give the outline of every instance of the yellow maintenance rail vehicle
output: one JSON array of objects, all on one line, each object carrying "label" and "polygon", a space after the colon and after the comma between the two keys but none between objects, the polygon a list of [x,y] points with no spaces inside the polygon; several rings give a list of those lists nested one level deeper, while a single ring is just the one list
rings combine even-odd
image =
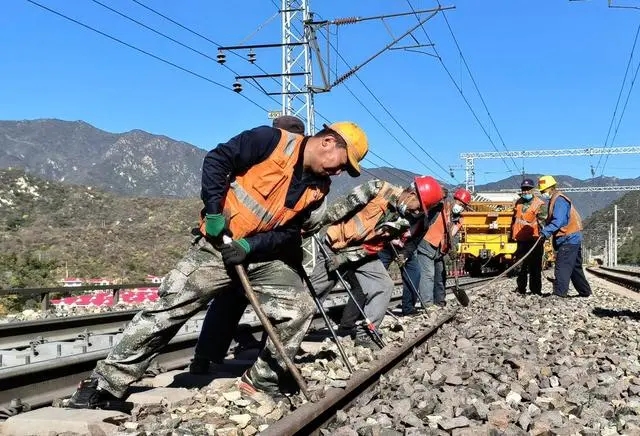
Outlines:
[{"label": "yellow maintenance rail vehicle", "polygon": [[[464,261],[464,270],[474,277],[487,273],[504,271],[516,261],[515,256],[517,245],[511,238],[511,227],[515,204],[518,198],[518,194],[501,192],[475,194],[469,205],[471,210],[463,212],[463,224],[459,234],[458,245],[458,252]],[[550,240],[546,240],[544,248],[543,268],[551,268],[555,261],[555,254]]]},{"label": "yellow maintenance rail vehicle", "polygon": [[474,200],[469,204],[470,210],[462,213],[463,223],[459,233],[458,252],[464,260],[465,270],[473,277],[489,272],[503,271],[513,263],[517,245],[511,238],[511,228],[514,206],[517,198],[510,194],[491,197],[482,194],[474,196]]}]

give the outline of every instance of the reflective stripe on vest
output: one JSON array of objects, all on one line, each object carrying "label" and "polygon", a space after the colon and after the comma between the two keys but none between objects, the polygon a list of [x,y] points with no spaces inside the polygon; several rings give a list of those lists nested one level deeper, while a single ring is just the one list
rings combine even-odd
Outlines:
[{"label": "reflective stripe on vest", "polygon": [[383,248],[384,242],[376,232],[376,226],[383,215],[389,208],[389,202],[400,195],[403,189],[395,186],[385,181],[376,196],[371,200],[358,212],[346,221],[332,224],[327,230],[327,237],[330,245],[333,250],[339,250],[349,246],[364,244],[368,247],[379,247],[378,251]]},{"label": "reflective stripe on vest", "polygon": [[[286,198],[300,152],[304,137],[281,129],[281,139],[269,157],[263,161],[251,167],[243,173],[238,175],[230,185],[224,200],[223,213],[228,221],[228,227],[235,239],[250,236],[257,233],[268,231],[285,224],[295,217],[312,203],[321,200],[328,192],[329,184],[307,187],[293,208],[285,207]],[[205,234],[204,223],[201,218],[200,231]]]},{"label": "reflective stripe on vest", "polygon": [[569,218],[567,225],[559,229],[554,235],[556,237],[560,237],[579,232],[583,229],[581,217],[573,205],[573,204],[569,198],[560,192],[556,192],[552,197],[549,204],[547,220],[547,224],[551,222],[553,218],[553,211],[557,198],[560,197],[564,198],[570,205]]},{"label": "reflective stripe on vest", "polygon": [[524,203],[520,202],[517,203],[515,209],[515,217],[512,229],[512,238],[517,241],[527,241],[535,239],[539,236],[539,226],[537,221],[537,217],[540,207],[545,203],[539,198],[534,196],[527,210],[523,212]]}]

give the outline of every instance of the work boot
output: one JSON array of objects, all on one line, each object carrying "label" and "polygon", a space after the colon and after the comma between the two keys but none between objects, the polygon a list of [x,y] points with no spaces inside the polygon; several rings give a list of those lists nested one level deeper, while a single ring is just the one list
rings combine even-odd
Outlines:
[{"label": "work boot", "polygon": [[336,331],[336,335],[340,337],[350,337],[351,339],[355,339],[356,335],[356,329],[354,328],[346,328],[340,325]]},{"label": "work boot", "polygon": [[132,410],[133,404],[122,399],[118,398],[107,391],[98,386],[98,380],[95,378],[89,378],[80,382],[76,391],[65,405],[66,407],[78,409],[93,409],[116,410],[122,411],[128,413]]},{"label": "work boot", "polygon": [[374,334],[365,329],[358,329],[356,335],[354,342],[355,346],[361,346],[376,351],[382,348],[378,345],[377,338]]},{"label": "work boot", "polygon": [[189,373],[193,375],[204,375],[209,373],[210,365],[210,359],[195,355],[189,367]]}]

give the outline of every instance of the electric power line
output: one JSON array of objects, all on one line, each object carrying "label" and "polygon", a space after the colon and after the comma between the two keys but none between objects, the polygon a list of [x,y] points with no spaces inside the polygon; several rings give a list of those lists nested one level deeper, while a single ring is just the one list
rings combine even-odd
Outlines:
[{"label": "electric power line", "polygon": [[[497,135],[500,140],[505,151],[509,152],[504,140],[488,108],[484,98],[471,71],[469,66],[463,53],[456,37],[448,20],[446,12],[443,12],[443,17],[461,58],[466,69],[477,93],[492,124]],[[513,164],[517,170],[518,166],[513,157],[510,157]],[[438,2],[438,3],[440,7],[440,3]]]},{"label": "electric power line", "polygon": [[[622,110],[611,142],[615,141],[617,134],[623,118],[626,111],[627,105],[637,77],[640,70],[640,62],[635,71],[633,79],[631,81],[629,90]],[[610,153],[607,153],[601,172],[601,176],[603,175],[606,164],[607,164]]]},{"label": "electric power line", "polygon": [[[611,132],[615,119],[621,98],[629,71],[631,64],[633,55],[640,32],[640,24],[639,24],[636,32],[625,71],[625,72],[620,88],[616,103],[611,119],[607,134],[604,145],[605,149],[608,143]],[[600,155],[594,170],[595,173],[597,171],[600,165],[603,155]],[[607,153],[606,157],[605,162],[603,166],[601,176],[604,171],[604,167],[609,156]],[[613,144],[613,142],[617,133],[617,128],[616,128],[613,139],[609,145]],[[624,112],[623,112],[620,118],[621,119]],[[626,102],[625,104],[625,110],[626,108]],[[619,128],[620,123],[618,123]],[[628,96],[627,99],[628,102]]]},{"label": "electric power line", "polygon": [[[354,73],[354,76],[375,100],[378,104],[413,142],[448,176],[449,172],[438,161],[433,158],[404,127],[367,85],[360,77],[358,73]],[[347,90],[360,104],[402,148],[404,148],[409,154],[420,162],[430,172],[435,173],[432,169],[425,164],[394,135],[390,131],[370,110],[353,92],[344,82],[343,85]],[[350,65],[334,45],[329,42],[329,44],[346,66],[351,69]]]},{"label": "electric power line", "polygon": [[[143,3],[139,0],[130,0],[133,2],[156,15],[168,21],[186,31],[212,44],[217,48],[223,47],[222,45],[210,38],[195,30],[183,24],[163,13]],[[228,50],[234,55],[249,62],[249,60],[234,50]],[[251,61],[262,73],[267,74],[269,73],[256,63]],[[277,103],[279,103],[275,97],[269,95],[262,89],[260,89],[264,94]],[[276,77],[270,77],[273,81],[281,87],[281,82],[276,79]],[[302,97],[298,95],[294,97],[297,100],[302,101]],[[226,64],[222,64],[227,68],[233,72]],[[257,86],[253,82],[249,82],[255,87]],[[238,75],[235,71],[234,74]]]},{"label": "electric power line", "polygon": [[[166,59],[131,44],[80,21],[62,13],[39,3],[33,0],[25,0],[28,2],[40,8],[67,20],[103,36],[138,52],[148,56],[173,67],[186,73],[229,91],[234,92],[232,89],[216,81]],[[267,112],[267,109],[245,95],[239,92],[239,95],[259,108]]]},{"label": "electric power line", "polygon": [[[500,152],[499,151],[493,140],[482,123],[465,95],[441,57],[423,25],[421,27],[433,49],[436,57],[463,99],[469,109],[485,135],[496,152]],[[417,19],[419,19],[415,10],[410,1],[411,0],[406,0],[409,6],[415,14]],[[501,159],[509,172],[512,172],[503,156]]]}]

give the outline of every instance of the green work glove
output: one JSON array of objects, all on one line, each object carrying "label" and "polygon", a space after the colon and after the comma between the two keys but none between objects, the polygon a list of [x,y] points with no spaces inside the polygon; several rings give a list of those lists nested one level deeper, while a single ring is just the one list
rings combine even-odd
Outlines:
[{"label": "green work glove", "polygon": [[221,214],[206,214],[205,219],[206,219],[205,228],[206,234],[211,237],[215,238],[219,237],[225,228],[226,224],[226,218]]}]

